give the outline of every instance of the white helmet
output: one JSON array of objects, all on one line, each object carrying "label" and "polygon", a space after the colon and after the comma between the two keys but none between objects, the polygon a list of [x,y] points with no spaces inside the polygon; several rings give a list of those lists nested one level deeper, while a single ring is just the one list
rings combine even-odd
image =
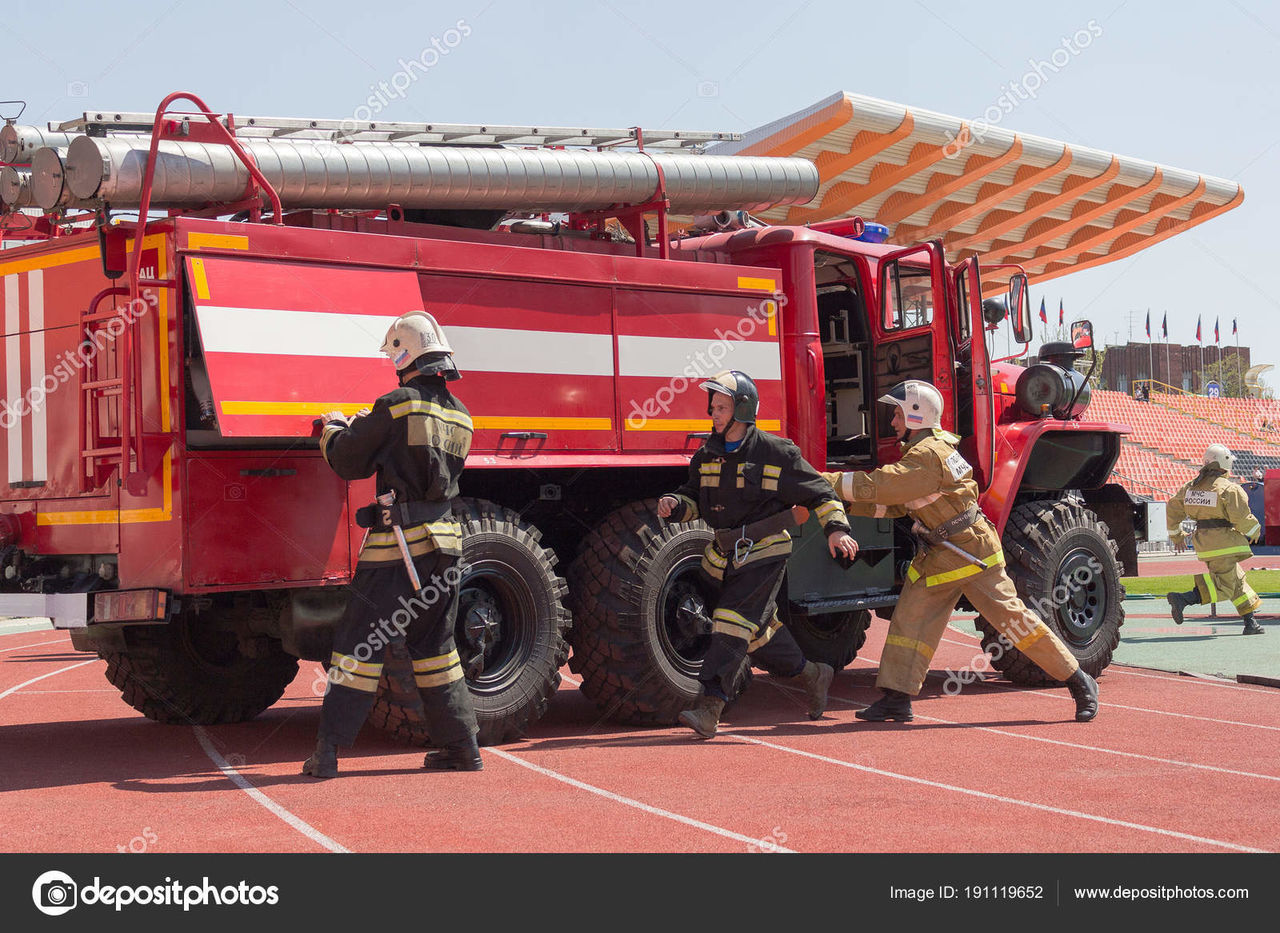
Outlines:
[{"label": "white helmet", "polygon": [[1213,466],[1229,473],[1232,469],[1235,457],[1226,446],[1219,444],[1212,444],[1205,450],[1203,461],[1205,467]]},{"label": "white helmet", "polygon": [[902,409],[907,431],[926,429],[941,428],[940,420],[944,409],[943,397],[932,384],[919,380],[907,380],[896,385],[877,400],[883,403],[896,405]]},{"label": "white helmet", "polygon": [[[453,352],[442,329],[433,316],[424,311],[411,311],[400,316],[390,327],[380,349],[391,360],[397,371],[403,370],[427,354],[442,354],[440,360],[447,362],[445,369],[453,369],[450,358]],[[425,372],[424,366],[419,363],[418,368]],[[437,371],[443,367],[434,367]]]}]

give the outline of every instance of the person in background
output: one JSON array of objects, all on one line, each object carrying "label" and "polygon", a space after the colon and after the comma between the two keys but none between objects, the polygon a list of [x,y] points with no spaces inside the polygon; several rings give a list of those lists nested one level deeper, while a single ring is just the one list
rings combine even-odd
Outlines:
[{"label": "person in background", "polygon": [[1260,538],[1261,525],[1251,511],[1245,490],[1229,478],[1235,457],[1225,445],[1213,444],[1205,450],[1201,471],[1171,498],[1166,506],[1167,526],[1171,543],[1179,549],[1186,539],[1180,523],[1190,517],[1197,525],[1191,539],[1198,558],[1206,564],[1206,572],[1195,576],[1195,588],[1187,592],[1171,592],[1166,595],[1175,624],[1183,624],[1185,608],[1193,605],[1213,604],[1222,599],[1229,600],[1243,620],[1242,635],[1265,634],[1254,616],[1262,601],[1248,583],[1239,563],[1253,554],[1250,543]]}]

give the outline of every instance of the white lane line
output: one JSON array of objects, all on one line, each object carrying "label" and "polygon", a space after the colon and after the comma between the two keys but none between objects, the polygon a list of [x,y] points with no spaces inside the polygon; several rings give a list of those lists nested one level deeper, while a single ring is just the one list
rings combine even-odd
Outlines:
[{"label": "white lane line", "polygon": [[[634,808],[646,813],[668,819],[753,846],[759,846],[761,840],[747,836],[626,797],[580,781],[555,771],[541,767],[495,747],[488,747],[486,751],[537,773],[620,804]],[[770,852],[794,853],[794,850],[778,846],[770,846]]]},{"label": "white lane line", "polygon": [[18,651],[39,646],[57,643],[65,640],[60,638],[52,640],[26,645],[0,649],[0,653],[4,653],[14,651]]},{"label": "white lane line", "polygon": [[193,730],[197,739],[212,762],[237,786],[267,810],[316,843],[336,853],[347,853],[351,851],[318,830],[279,804],[253,785],[245,778],[217,751],[205,730],[200,726],[194,726]]},{"label": "white lane line", "polygon": [[116,690],[108,688],[100,689],[85,689],[53,690],[28,690],[23,695],[46,694],[92,693],[116,693]]},{"label": "white lane line", "polygon": [[[990,726],[974,726],[982,731],[1023,740],[1035,741],[1093,752],[1149,761],[1157,763],[1191,768],[1225,774],[1280,782],[1280,775],[1265,774],[1243,771],[1182,760],[1165,758],[1104,747],[1053,739],[1047,737],[1022,734]],[[947,725],[968,725],[962,722],[917,714],[915,719]],[[830,694],[828,699],[859,708],[866,708],[864,704]],[[785,685],[777,685],[801,695],[802,690]]]},{"label": "white lane line", "polygon": [[758,739],[732,731],[725,731],[721,733],[757,745],[831,764],[876,775],[979,798],[1109,825],[1127,828],[1197,843],[1205,844],[1240,852],[1261,853],[1269,851],[1224,841],[1058,807],[1022,800],[964,787],[891,772]]},{"label": "white lane line", "polygon": [[[1280,726],[1275,726],[1215,718],[1108,702],[1104,703],[1099,702],[1099,709],[1118,709],[1219,724],[1271,731],[1280,731]],[[974,681],[992,689],[1007,692],[1016,692],[1028,696],[1063,702],[1074,702],[1069,695],[1038,690],[1031,690],[1011,685],[1007,685],[987,680]]]},{"label": "white lane line", "polygon": [[1139,672],[1130,670],[1113,670],[1108,668],[1107,672],[1108,676],[1116,675],[1160,680],[1165,682],[1202,685],[1247,692],[1280,696],[1274,688],[1236,683],[1227,680],[1207,679],[1185,676],[1173,676]]},{"label": "white lane line", "polygon": [[[1195,842],[1202,842],[1232,850],[1246,852],[1264,852],[1268,850],[1236,845],[1234,842],[1227,842],[1166,829],[1104,817],[1075,810],[1070,810],[1026,800],[1017,800],[1012,797],[1005,797],[984,791],[976,791],[971,788],[949,785],[924,778],[912,777],[908,774],[899,774],[850,762],[781,745],[744,735],[740,732],[724,730],[721,735],[729,735],[759,745],[833,764],[886,777],[895,778],[930,787],[936,787],[969,795],[1045,811],[1093,821],[1147,832],[1151,832]],[[1201,765],[1169,759],[1158,759],[1151,756],[1112,750],[1094,746],[1075,745],[1071,742],[1065,742],[1032,736],[1021,736],[1014,732],[1008,732],[990,727],[979,727],[985,732],[992,732],[1017,738],[1036,738],[1054,745],[1067,745],[1107,754],[1125,756],[1125,758],[1139,758],[1172,764],[1186,765],[1190,768],[1200,768],[1247,777],[1261,778],[1267,781],[1280,781],[1280,779],[1269,774],[1254,774],[1247,772],[1236,772],[1227,768],[1216,768],[1211,765]],[[867,704],[860,703],[837,696],[830,696],[834,700],[863,709]],[[934,717],[917,717],[916,718],[953,725],[962,724]],[[783,689],[801,692],[793,687],[783,687]],[[564,677],[563,680],[574,682],[572,677]]]},{"label": "white lane line", "polygon": [[38,676],[8,689],[0,694],[0,699],[2,699],[16,693],[26,686],[67,671],[93,663],[97,662],[99,659],[95,657],[88,660],[76,663],[63,668],[47,673]]}]

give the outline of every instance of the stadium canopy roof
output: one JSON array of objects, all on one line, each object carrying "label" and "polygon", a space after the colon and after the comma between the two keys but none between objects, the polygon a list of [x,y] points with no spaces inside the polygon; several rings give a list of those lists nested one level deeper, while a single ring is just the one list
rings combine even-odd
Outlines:
[{"label": "stadium canopy roof", "polygon": [[853,215],[888,226],[889,242],[904,245],[941,236],[952,262],[978,254],[984,263],[1020,262],[1036,283],[1124,258],[1240,205],[1244,191],[1236,182],[1010,130],[842,91],[807,108],[744,134],[742,140],[713,146],[711,153],[805,157],[816,163],[822,180],[817,197],[808,205],[773,208],[759,215],[772,223],[799,224]]}]

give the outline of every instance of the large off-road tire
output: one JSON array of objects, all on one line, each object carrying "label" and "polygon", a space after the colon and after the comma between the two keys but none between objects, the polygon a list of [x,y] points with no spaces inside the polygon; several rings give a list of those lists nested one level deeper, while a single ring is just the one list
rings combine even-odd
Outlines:
[{"label": "large off-road tire", "polygon": [[[1003,542],[1008,571],[1022,599],[1066,645],[1086,672],[1095,677],[1110,663],[1124,619],[1123,601],[1125,593],[1116,556],[1116,545],[1106,524],[1076,499],[1035,500],[1016,507],[1008,522]],[[976,620],[983,637],[983,649],[993,656],[993,666],[1016,684],[1037,685],[1055,682],[1018,650],[1001,644],[994,628],[980,615]]]},{"label": "large off-road tire", "polygon": [[238,638],[226,620],[216,618],[215,612],[259,613],[265,617],[278,611],[267,605],[251,608],[224,607],[199,614],[185,611],[165,626],[136,626],[125,630],[126,652],[99,652],[107,664],[107,679],[120,690],[124,701],[149,718],[167,724],[202,725],[248,721],[275,703],[296,675],[299,661],[284,651],[277,639],[263,637],[253,638],[253,657],[243,652]]},{"label": "large off-road tire", "polygon": [[[564,603],[567,584],[555,573],[556,555],[540,545],[540,532],[513,511],[484,500],[463,499],[454,511],[462,525],[462,554],[455,638],[476,712],[480,744],[492,745],[520,738],[543,716],[560,683],[559,669],[568,657],[566,637],[571,617]],[[411,661],[401,645],[387,651],[383,676],[370,723],[412,744],[430,744],[424,710],[413,679]]]},{"label": "large off-road tire", "polygon": [[[579,554],[569,568],[570,598],[575,620],[570,668],[583,679],[581,689],[610,719],[635,725],[671,725],[681,711],[693,706],[702,692],[697,678],[711,638],[698,625],[698,615],[709,616],[715,593],[708,591],[698,571],[704,549],[713,536],[704,522],[668,523],[656,517],[656,499],[633,502],[610,513],[584,540]],[[732,692],[736,698],[750,680],[749,670],[742,671]]]},{"label": "large off-road tire", "polygon": [[865,642],[871,614],[868,610],[856,610],[814,615],[795,611],[784,604],[779,608],[784,622],[795,639],[807,660],[829,664],[839,672],[856,658],[858,652]]}]

